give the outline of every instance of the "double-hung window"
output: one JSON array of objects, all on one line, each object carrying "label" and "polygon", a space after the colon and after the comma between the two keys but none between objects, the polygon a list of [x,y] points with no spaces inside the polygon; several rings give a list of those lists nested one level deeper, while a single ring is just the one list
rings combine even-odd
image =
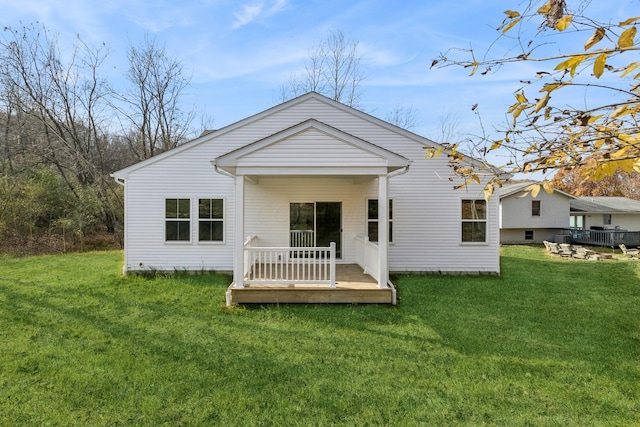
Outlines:
[{"label": "double-hung window", "polygon": [[224,242],[224,199],[199,199],[198,210],[198,233],[200,242]]},{"label": "double-hung window", "polygon": [[486,200],[462,200],[461,208],[462,210],[462,242],[486,242],[486,233],[487,223],[486,204]]},{"label": "double-hung window", "polygon": [[170,198],[165,199],[165,239],[167,242],[176,241],[190,241],[190,199]]},{"label": "double-hung window", "polygon": [[[370,242],[378,242],[378,199],[368,199],[367,204],[367,234]],[[389,243],[393,242],[393,200],[390,199],[389,202]]]}]

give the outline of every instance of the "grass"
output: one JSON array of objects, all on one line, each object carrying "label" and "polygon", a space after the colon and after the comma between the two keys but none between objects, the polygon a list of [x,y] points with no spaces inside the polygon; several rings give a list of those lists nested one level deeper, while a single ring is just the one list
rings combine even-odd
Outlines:
[{"label": "grass", "polygon": [[399,306],[335,305],[303,305],[224,308],[224,292],[230,278],[220,275],[120,277],[121,252],[109,252],[22,258],[0,257],[0,425],[302,425],[399,425],[612,426],[640,425],[640,263],[636,261],[589,262],[551,258],[537,247],[504,247],[502,261],[503,277],[395,276],[400,298]]}]

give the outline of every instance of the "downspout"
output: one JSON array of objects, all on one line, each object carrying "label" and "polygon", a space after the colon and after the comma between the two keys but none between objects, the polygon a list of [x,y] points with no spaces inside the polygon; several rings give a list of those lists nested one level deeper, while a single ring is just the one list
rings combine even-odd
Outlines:
[{"label": "downspout", "polygon": [[[412,163],[412,161],[409,161],[409,162],[406,166],[391,173],[387,175],[387,179],[388,179],[406,174],[409,170]],[[395,305],[397,304],[397,300],[396,289],[390,279],[388,277],[387,281],[387,285],[392,291],[392,304]]]},{"label": "downspout", "polygon": [[[126,224],[128,223],[126,219],[126,212],[124,215],[124,225],[123,223],[124,230],[123,243],[125,248],[124,251],[124,257],[123,261],[122,274],[125,275],[127,274],[127,264],[128,266],[127,252],[126,248],[127,246],[126,242],[127,234],[126,230],[128,225]],[[110,175],[116,183],[124,187],[125,197],[124,199],[125,203],[125,213],[126,211],[126,190],[125,179],[117,177],[112,174]]]}]

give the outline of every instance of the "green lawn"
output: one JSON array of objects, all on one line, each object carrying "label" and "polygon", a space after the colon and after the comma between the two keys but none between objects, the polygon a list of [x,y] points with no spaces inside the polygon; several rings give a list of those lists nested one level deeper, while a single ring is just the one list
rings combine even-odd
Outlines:
[{"label": "green lawn", "polygon": [[274,306],[225,309],[224,294],[228,276],[120,277],[121,252],[110,252],[24,258],[0,258],[0,425],[223,425],[324,426],[328,425],[611,426],[640,425],[640,261],[579,261],[552,258],[536,247],[504,247],[501,277],[397,276],[399,306],[336,305]]}]

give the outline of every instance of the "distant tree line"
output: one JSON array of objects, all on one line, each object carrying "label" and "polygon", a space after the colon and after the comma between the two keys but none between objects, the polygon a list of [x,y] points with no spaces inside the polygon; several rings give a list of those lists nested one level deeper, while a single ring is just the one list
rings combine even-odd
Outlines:
[{"label": "distant tree line", "polygon": [[125,76],[126,87],[114,88],[104,76],[104,67],[109,51],[106,45],[92,46],[77,38],[72,48],[63,52],[56,36],[42,25],[36,24],[15,28],[5,28],[0,39],[0,251],[16,253],[49,252],[122,244],[123,201],[122,188],[109,177],[111,172],[175,147],[189,139],[194,113],[181,107],[183,90],[191,83],[181,64],[167,56],[164,48],[147,37],[140,46],[131,46],[128,51],[128,69]]}]

